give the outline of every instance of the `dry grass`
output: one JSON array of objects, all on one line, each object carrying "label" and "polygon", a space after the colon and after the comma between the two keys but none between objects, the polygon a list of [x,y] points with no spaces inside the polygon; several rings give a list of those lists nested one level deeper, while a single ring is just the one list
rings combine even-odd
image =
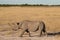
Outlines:
[{"label": "dry grass", "polygon": [[0,24],[11,22],[17,22],[23,20],[43,20],[45,22],[47,29],[47,30],[52,31],[60,31],[60,7],[0,7]]},{"label": "dry grass", "polygon": [[[45,23],[46,25],[47,32],[60,32],[60,7],[0,7],[0,25],[2,25],[2,24],[11,23],[11,22],[18,22],[23,20],[43,20]],[[13,33],[13,31],[7,31],[7,32],[5,32],[5,35],[10,35],[11,33]],[[20,31],[14,32],[14,33],[16,33],[17,36],[17,33]],[[52,37],[53,40],[56,40]],[[33,39],[33,40],[37,40],[37,39]],[[47,40],[50,39],[49,37]],[[1,29],[1,28],[0,28]],[[10,33],[10,34],[9,34]],[[15,34],[14,34],[15,35]],[[19,38],[20,39],[20,38]],[[9,39],[8,40],[9,40]],[[16,39],[17,40],[17,39]],[[31,40],[32,40],[32,39]],[[39,40],[39,39],[38,40]]]}]

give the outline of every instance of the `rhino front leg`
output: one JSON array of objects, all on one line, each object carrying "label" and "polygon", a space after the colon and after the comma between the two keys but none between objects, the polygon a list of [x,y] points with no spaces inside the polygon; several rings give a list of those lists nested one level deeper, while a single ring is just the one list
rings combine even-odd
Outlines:
[{"label": "rhino front leg", "polygon": [[25,32],[25,30],[22,30],[19,37],[22,37]]},{"label": "rhino front leg", "polygon": [[30,31],[27,29],[26,28],[26,32],[29,33],[29,37],[31,37]]}]

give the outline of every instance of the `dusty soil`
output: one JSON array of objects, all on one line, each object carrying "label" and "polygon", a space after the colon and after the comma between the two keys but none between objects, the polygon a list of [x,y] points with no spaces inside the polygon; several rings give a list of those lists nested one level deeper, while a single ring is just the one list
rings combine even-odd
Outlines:
[{"label": "dusty soil", "polygon": [[42,37],[44,38],[40,37],[21,37],[23,38],[19,37],[0,37],[0,40],[60,40],[60,38],[52,37]]}]

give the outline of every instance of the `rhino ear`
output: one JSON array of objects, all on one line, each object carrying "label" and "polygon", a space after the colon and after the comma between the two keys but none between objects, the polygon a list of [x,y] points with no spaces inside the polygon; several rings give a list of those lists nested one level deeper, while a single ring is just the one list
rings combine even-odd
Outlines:
[{"label": "rhino ear", "polygon": [[10,23],[7,24],[10,25]]},{"label": "rhino ear", "polygon": [[16,24],[19,25],[19,22]]}]

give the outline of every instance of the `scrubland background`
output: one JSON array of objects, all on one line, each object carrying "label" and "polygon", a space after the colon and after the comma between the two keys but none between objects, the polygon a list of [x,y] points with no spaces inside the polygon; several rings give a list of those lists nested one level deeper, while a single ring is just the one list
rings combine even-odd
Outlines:
[{"label": "scrubland background", "polygon": [[[46,30],[48,33],[55,33],[55,32],[60,32],[60,7],[27,7],[27,6],[26,7],[12,6],[12,7],[0,7],[0,40],[60,40],[60,36],[50,36],[50,37],[48,36],[48,37],[46,37],[44,36],[44,37],[26,37],[25,39],[23,36],[22,38],[18,37],[20,33],[20,30],[17,31],[12,31],[12,30],[10,30],[12,27],[8,26],[7,24],[9,23],[15,23],[15,22],[19,22],[24,20],[40,21],[41,20],[45,22],[45,25],[46,25]],[[33,34],[35,34],[34,32]],[[9,37],[10,35],[11,37]],[[2,26],[1,26],[2,25]],[[32,28],[32,27],[31,27]],[[9,30],[8,29],[9,29]],[[8,30],[8,31],[7,30]],[[28,34],[27,34],[28,35]],[[14,36],[14,37],[13,37]]]},{"label": "scrubland background", "polygon": [[60,30],[60,7],[0,7],[0,24],[5,24],[11,22],[18,22],[24,20],[34,20],[32,21],[37,20],[37,21],[41,20],[45,22],[47,31],[50,32],[50,31],[53,32],[59,32]]}]

